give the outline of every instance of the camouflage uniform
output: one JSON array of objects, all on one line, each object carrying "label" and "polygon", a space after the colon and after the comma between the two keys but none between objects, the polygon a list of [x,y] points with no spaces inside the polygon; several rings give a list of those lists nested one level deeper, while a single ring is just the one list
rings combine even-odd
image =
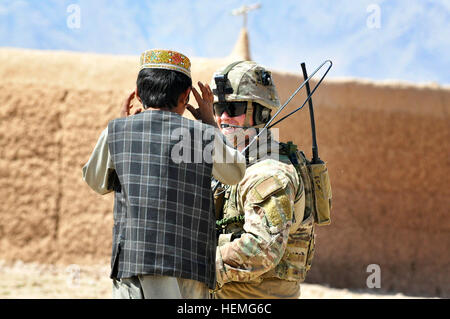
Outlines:
[{"label": "camouflage uniform", "polygon": [[[305,279],[306,273],[310,266],[314,250],[314,219],[308,204],[305,210],[305,186],[295,167],[286,155],[281,154],[279,158],[263,154],[261,158],[248,157],[248,166],[244,177],[239,184],[218,189],[215,193],[216,212],[219,220],[217,224],[222,225],[216,255],[216,266],[217,286],[214,298],[298,298],[300,294],[300,283]],[[244,126],[249,127],[250,119],[253,115],[253,127],[261,128],[268,119],[262,112],[279,110],[280,105],[275,86],[272,82],[270,71],[252,61],[233,63],[216,73],[215,82],[210,83],[215,93],[215,103],[226,103],[248,101]],[[259,147],[264,149],[264,142],[272,146],[274,142],[269,135],[267,139],[258,141]],[[255,102],[259,104],[259,109],[255,106]],[[311,190],[306,186],[306,192]]]},{"label": "camouflage uniform", "polygon": [[[310,266],[314,248],[313,221],[311,214],[304,219],[304,190],[303,185],[293,165],[287,160],[280,158],[283,162],[270,159],[259,161],[248,167],[243,180],[237,185],[227,187],[223,208],[223,216],[227,219],[235,217],[237,221],[226,226],[223,234],[219,234],[219,242],[216,255],[216,262],[217,280],[219,289],[215,294],[215,298],[298,298],[300,294],[300,284],[305,278],[306,272]],[[234,216],[244,216],[245,222],[240,221],[240,218]],[[295,205],[296,194],[298,199]]]}]

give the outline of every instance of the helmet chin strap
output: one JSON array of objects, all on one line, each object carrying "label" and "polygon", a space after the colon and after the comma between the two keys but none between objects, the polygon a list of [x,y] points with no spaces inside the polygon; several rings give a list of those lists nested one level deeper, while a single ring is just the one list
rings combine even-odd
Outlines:
[{"label": "helmet chin strap", "polygon": [[250,123],[250,119],[254,118],[253,117],[253,105],[251,101],[247,101],[247,106],[245,118],[244,125],[246,127],[251,127]]},{"label": "helmet chin strap", "polygon": [[255,125],[251,126],[250,123],[250,119],[253,119],[254,117],[254,106],[252,102],[253,101],[247,101],[247,109],[245,119],[244,126],[248,128],[262,128],[264,127],[264,123],[256,125],[253,123]]}]

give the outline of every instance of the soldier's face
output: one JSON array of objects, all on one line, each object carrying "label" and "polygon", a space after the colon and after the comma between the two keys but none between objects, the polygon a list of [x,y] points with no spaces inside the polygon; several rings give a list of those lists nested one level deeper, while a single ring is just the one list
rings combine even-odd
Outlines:
[{"label": "soldier's face", "polygon": [[[235,131],[239,129],[239,128],[230,127],[222,128],[221,124],[228,124],[240,126],[244,126],[246,113],[245,115],[245,113],[241,115],[233,117],[230,117],[226,111],[224,111],[222,115],[220,117],[216,115],[215,118],[216,122],[224,135],[230,134],[235,132]],[[250,119],[250,125],[253,125],[253,119]]]}]

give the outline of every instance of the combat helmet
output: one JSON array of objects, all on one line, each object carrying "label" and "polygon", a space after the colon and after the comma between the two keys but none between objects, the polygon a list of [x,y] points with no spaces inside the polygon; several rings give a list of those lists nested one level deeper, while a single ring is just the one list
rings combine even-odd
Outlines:
[{"label": "combat helmet", "polygon": [[263,127],[266,122],[270,119],[271,111],[276,112],[280,107],[280,103],[276,88],[273,82],[271,72],[264,67],[253,61],[238,61],[220,69],[215,73],[211,82],[211,88],[214,94],[214,103],[247,102],[245,122],[245,127],[250,127],[250,117],[255,121],[253,127]]}]

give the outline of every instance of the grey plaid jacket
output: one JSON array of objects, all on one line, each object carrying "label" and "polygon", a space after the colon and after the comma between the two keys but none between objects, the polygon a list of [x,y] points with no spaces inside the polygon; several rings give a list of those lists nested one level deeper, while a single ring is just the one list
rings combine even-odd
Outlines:
[{"label": "grey plaid jacket", "polygon": [[[202,138],[205,131],[209,126],[196,121],[192,121],[172,112],[149,110],[136,115],[111,121],[108,126],[108,145],[120,185],[115,187],[114,219],[111,278],[124,278],[144,274],[163,275],[191,279],[203,282],[211,288],[215,287],[215,254],[216,250],[215,219],[211,187],[212,162],[203,160],[195,162],[194,158],[203,159],[203,152],[206,146],[214,140],[214,134],[207,139]],[[191,154],[191,161],[175,163],[171,157],[172,150],[182,138],[187,139],[182,155]],[[178,134],[181,130],[185,132],[183,137]]]}]

